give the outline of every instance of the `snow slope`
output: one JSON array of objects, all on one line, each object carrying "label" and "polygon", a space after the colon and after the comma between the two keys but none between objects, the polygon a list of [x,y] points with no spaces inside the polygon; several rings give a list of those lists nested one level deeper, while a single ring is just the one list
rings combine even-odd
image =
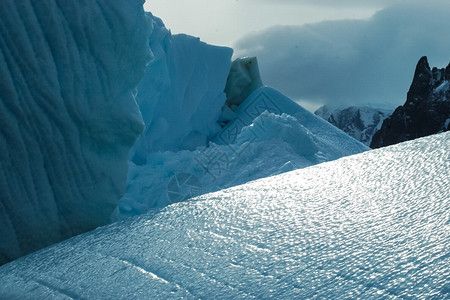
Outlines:
[{"label": "snow slope", "polygon": [[0,264],[29,252],[106,223],[119,198],[124,193],[127,168],[127,154],[143,127],[142,119],[135,101],[134,90],[144,71],[145,66],[150,56],[147,43],[151,28],[145,17],[142,0],[130,0],[62,1],[2,0],[0,7],[0,182]]},{"label": "snow slope", "polygon": [[212,299],[235,298],[262,298],[275,297],[281,299],[304,298],[375,298],[386,299],[409,298],[429,298],[442,299],[450,297],[450,204],[450,132],[424,138],[339,159],[334,161],[260,180],[169,206],[161,210],[113,224],[63,242],[0,267],[0,298],[38,298],[57,299],[65,297],[91,299],[207,298]]},{"label": "snow slope", "polygon": [[120,218],[143,213],[154,207],[161,207],[203,194],[269,176],[358,153],[368,150],[368,148],[332,125],[309,112],[274,89],[267,87],[261,87],[250,94],[247,98],[236,110],[233,121],[229,122],[213,139],[207,146],[188,151],[146,153],[145,164],[130,163],[128,182],[126,193],[120,201],[116,215]]}]

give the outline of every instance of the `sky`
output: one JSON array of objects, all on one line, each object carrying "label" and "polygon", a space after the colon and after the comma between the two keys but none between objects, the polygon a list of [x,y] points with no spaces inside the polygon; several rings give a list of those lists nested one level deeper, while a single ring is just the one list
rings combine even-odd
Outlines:
[{"label": "sky", "polygon": [[373,105],[393,108],[404,103],[416,65],[421,56],[427,55],[431,66],[445,68],[450,61],[450,22],[450,1],[444,0],[415,1],[389,0],[248,0],[150,0],[145,3],[145,9],[160,17],[173,33],[184,33],[200,37],[206,43],[234,47],[234,57],[257,56],[264,83],[277,89],[312,111],[325,103],[332,106],[365,105],[369,103]]}]

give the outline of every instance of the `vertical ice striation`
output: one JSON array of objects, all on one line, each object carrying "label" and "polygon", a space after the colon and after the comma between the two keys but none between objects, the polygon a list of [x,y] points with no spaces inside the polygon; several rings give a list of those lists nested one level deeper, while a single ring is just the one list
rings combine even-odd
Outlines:
[{"label": "vertical ice striation", "polygon": [[3,0],[0,6],[0,158],[0,264],[42,247],[108,222],[110,214],[124,190],[127,170],[127,153],[143,127],[142,118],[135,101],[134,90],[143,73],[149,57],[148,38],[151,27],[143,11],[143,0],[83,0],[73,1],[51,0]]}]

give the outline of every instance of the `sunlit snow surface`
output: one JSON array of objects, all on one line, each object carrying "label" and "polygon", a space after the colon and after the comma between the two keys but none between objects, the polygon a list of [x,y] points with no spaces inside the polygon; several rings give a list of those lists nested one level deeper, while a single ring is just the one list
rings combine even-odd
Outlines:
[{"label": "sunlit snow surface", "polygon": [[59,298],[66,297],[91,299],[120,298],[124,299],[139,298],[144,299],[175,297],[220,299],[225,298],[261,298],[273,296],[281,299],[294,298],[341,298],[350,297],[395,299],[413,297],[450,298],[450,133],[444,133],[352,156],[257,181],[200,197],[195,200],[169,206],[161,210],[107,226],[19,259],[0,268],[0,298]]}]

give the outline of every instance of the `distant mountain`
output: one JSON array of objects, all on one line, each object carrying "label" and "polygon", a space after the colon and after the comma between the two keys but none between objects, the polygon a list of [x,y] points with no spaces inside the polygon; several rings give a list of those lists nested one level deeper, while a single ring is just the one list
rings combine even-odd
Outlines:
[{"label": "distant mountain", "polygon": [[379,130],[383,121],[392,114],[392,110],[388,109],[376,108],[367,106],[361,107],[352,106],[350,107],[342,107],[334,109],[325,105],[316,110],[315,114],[319,116],[361,142],[369,146],[372,140],[374,133]]},{"label": "distant mountain", "polygon": [[407,99],[404,105],[397,108],[392,115],[384,121],[381,128],[374,136],[370,145],[371,148],[378,148],[421,137],[441,132],[449,131],[450,127],[450,64],[445,68],[439,69],[435,67],[431,70],[428,62],[427,57],[423,56],[419,61],[417,65],[412,83],[407,95]]}]

